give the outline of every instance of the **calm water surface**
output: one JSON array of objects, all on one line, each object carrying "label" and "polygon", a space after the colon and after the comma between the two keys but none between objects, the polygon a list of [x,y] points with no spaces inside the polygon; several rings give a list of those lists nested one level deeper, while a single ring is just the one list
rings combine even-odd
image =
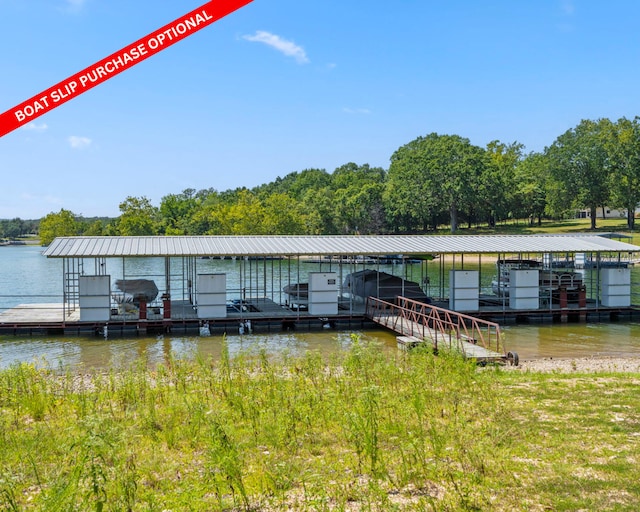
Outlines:
[{"label": "calm water surface", "polygon": [[[170,356],[192,358],[198,356],[216,359],[220,357],[223,340],[221,336],[206,337],[170,334],[153,337],[111,337],[107,340],[97,337],[0,336],[0,369],[17,363],[26,362],[48,367],[75,370],[102,369],[121,366],[140,359],[151,365],[166,362]],[[596,355],[617,356],[640,356],[640,323],[600,323],[596,324],[532,325],[503,328],[507,350],[517,351],[521,359],[532,359],[544,357],[584,357]],[[362,340],[379,344],[381,350],[397,350],[395,335],[387,331],[377,330],[360,331],[333,331],[230,335],[226,339],[231,355],[264,352],[273,355],[301,355],[309,351],[316,351],[328,355],[348,348],[352,342],[351,334],[358,334]]]},{"label": "calm water surface", "polygon": [[[179,357],[194,357],[198,355],[215,358],[220,356],[223,338],[217,336],[205,337],[175,334],[153,337],[111,337],[107,340],[101,337],[55,336],[0,336],[0,369],[22,361],[74,370],[101,369],[122,365],[140,358],[152,365],[165,361],[171,353]],[[624,356],[629,355],[640,356],[640,322],[619,322],[587,324],[547,324],[503,327],[507,350],[517,351],[522,359],[549,357],[578,357],[596,355]],[[27,302],[60,302],[62,285],[61,261],[44,259],[38,246],[0,247],[0,310]],[[351,342],[351,332],[328,330],[317,332],[278,333],[228,336],[227,341],[231,354],[262,351],[275,355],[284,353],[299,354],[312,350],[328,354],[347,348]],[[378,342],[382,350],[396,350],[395,335],[384,330],[356,331],[364,340]]]}]

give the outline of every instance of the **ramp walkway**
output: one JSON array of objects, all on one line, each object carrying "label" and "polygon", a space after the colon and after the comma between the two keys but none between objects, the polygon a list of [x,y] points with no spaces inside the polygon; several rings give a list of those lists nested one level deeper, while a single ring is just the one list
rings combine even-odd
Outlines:
[{"label": "ramp walkway", "polygon": [[397,297],[397,303],[388,302],[372,297],[368,297],[366,307],[366,316],[376,323],[397,333],[399,346],[407,348],[426,342],[430,343],[434,350],[445,349],[456,351],[479,362],[507,362],[515,366],[519,362],[517,353],[511,352],[505,353],[501,338],[500,326],[496,323],[483,320],[478,318],[403,297]]}]

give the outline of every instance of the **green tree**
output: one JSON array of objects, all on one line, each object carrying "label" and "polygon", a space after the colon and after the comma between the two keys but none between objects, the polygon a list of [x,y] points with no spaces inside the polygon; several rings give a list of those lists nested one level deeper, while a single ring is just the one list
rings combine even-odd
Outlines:
[{"label": "green tree", "polygon": [[206,221],[209,227],[207,234],[224,235],[255,235],[264,234],[264,225],[265,209],[259,198],[252,192],[246,189],[240,189],[225,196],[221,195],[216,202],[205,209]]},{"label": "green tree", "polygon": [[300,203],[300,207],[304,213],[305,233],[314,235],[331,234],[336,234],[338,231],[335,225],[335,212],[336,208],[334,190],[328,186],[317,189],[311,189],[307,190]]},{"label": "green tree", "polygon": [[487,145],[488,162],[480,177],[479,190],[479,198],[482,204],[487,222],[493,228],[497,221],[506,219],[518,206],[515,200],[516,180],[516,168],[522,158],[523,145],[517,142],[507,144],[494,140]]},{"label": "green tree", "polygon": [[82,234],[86,236],[100,236],[105,234],[104,232],[105,224],[102,220],[97,219],[92,222],[84,222],[82,230]]},{"label": "green tree", "polygon": [[597,208],[606,206],[611,197],[608,158],[606,147],[606,134],[611,123],[608,119],[601,119],[597,121],[583,120],[574,128],[567,131],[556,139],[550,148],[546,150],[550,166],[550,196],[552,209],[556,214],[565,212],[570,208],[586,207],[590,210],[591,220],[591,229],[596,229],[596,218]]},{"label": "green tree", "polygon": [[610,167],[610,184],[612,196],[613,206],[620,207],[627,211],[627,225],[630,230],[635,228],[635,211],[640,202],[640,118],[636,117],[632,120],[621,118],[615,123],[610,124],[606,139],[606,143]]},{"label": "green tree", "polygon": [[261,186],[254,189],[254,193],[263,199],[274,193],[288,194],[291,197],[297,200],[301,200],[309,190],[317,190],[329,186],[331,182],[331,176],[323,169],[306,169],[300,172],[294,172],[290,173],[283,178],[278,177],[275,181]]},{"label": "green tree", "polygon": [[118,233],[123,236],[145,236],[157,234],[157,222],[158,212],[157,208],[152,205],[148,198],[144,197],[134,197],[128,196],[119,206],[121,214],[116,224]]},{"label": "green tree", "polygon": [[195,195],[196,203],[190,214],[188,221],[186,221],[188,233],[193,235],[218,234],[212,225],[213,217],[213,212],[222,201],[219,193],[213,189],[199,190]]},{"label": "green tree", "polygon": [[341,189],[352,188],[362,186],[369,184],[378,184],[383,183],[386,179],[386,171],[379,167],[370,168],[369,164],[357,165],[356,163],[350,162],[335,169],[331,177],[331,181],[332,185],[335,190]]},{"label": "green tree", "polygon": [[348,163],[336,169],[332,175],[332,184],[334,191],[334,224],[338,227],[340,232],[347,233],[355,232],[365,234],[377,233],[385,229],[384,215],[383,196],[386,179],[386,171],[381,168],[371,168],[368,164],[360,165],[353,163]]},{"label": "green tree", "polygon": [[472,212],[476,203],[480,177],[486,166],[485,152],[482,148],[472,145],[468,139],[455,135],[442,135],[432,133],[424,137],[420,137],[400,148],[392,155],[387,188],[385,194],[387,209],[393,216],[416,220],[425,226],[429,219],[437,218],[442,211],[448,211],[452,234],[458,230],[459,212]]},{"label": "green tree", "polygon": [[546,195],[548,175],[548,165],[546,155],[534,152],[529,154],[523,159],[518,162],[515,172],[514,215],[518,218],[528,217],[532,223],[533,219],[537,219],[538,225],[541,225],[547,202]]},{"label": "green tree", "polygon": [[56,237],[73,236],[78,234],[79,225],[74,214],[68,210],[62,209],[57,213],[50,213],[40,220],[39,232],[41,245],[45,246],[50,244]]},{"label": "green tree", "polygon": [[423,146],[423,139],[420,138],[398,149],[391,158],[391,163],[383,197],[388,222],[394,231],[405,231],[426,230],[437,225],[440,212],[443,208],[441,198],[438,197],[437,188],[432,181],[433,176],[427,172],[421,157],[427,153]]},{"label": "green tree", "polygon": [[189,225],[193,214],[199,202],[195,196],[196,192],[195,189],[185,189],[181,194],[170,194],[162,198],[159,209],[160,220],[163,232],[167,235],[184,235],[189,233]]},{"label": "green tree", "polygon": [[0,221],[0,236],[10,238],[17,238],[23,236],[27,231],[27,224],[28,223],[17,217],[10,220],[4,220]]},{"label": "green tree", "polygon": [[305,234],[306,230],[304,214],[300,203],[292,198],[288,194],[274,193],[269,196],[264,202],[264,214],[262,230],[264,234],[273,234],[288,235]]},{"label": "green tree", "polygon": [[359,186],[353,185],[346,188],[340,189],[335,192],[335,224],[341,226],[342,233],[374,234],[385,230],[383,195],[385,188],[384,182],[366,183]]}]

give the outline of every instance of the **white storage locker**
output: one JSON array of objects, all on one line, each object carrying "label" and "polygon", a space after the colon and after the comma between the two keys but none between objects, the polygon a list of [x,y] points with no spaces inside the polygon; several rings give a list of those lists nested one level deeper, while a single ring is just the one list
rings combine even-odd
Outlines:
[{"label": "white storage locker", "polygon": [[196,286],[196,301],[198,318],[204,319],[215,318],[224,318],[227,316],[226,299],[226,274],[221,273],[219,274],[198,274]]},{"label": "white storage locker", "polygon": [[539,281],[539,270],[523,270],[511,269],[509,277],[509,307],[516,310],[535,309],[539,309],[539,296],[540,292]]},{"label": "white storage locker", "polygon": [[111,309],[110,290],[110,275],[90,276],[84,276],[79,276],[78,284],[79,288],[80,321],[86,321],[105,322],[109,321]]},{"label": "white storage locker", "polygon": [[336,315],[338,312],[338,287],[337,274],[334,272],[309,272],[309,287],[308,310],[310,315]]},{"label": "white storage locker", "polygon": [[629,268],[606,268],[600,270],[601,282],[601,305],[607,307],[629,307],[631,304],[631,272]]},{"label": "white storage locker", "polygon": [[449,290],[450,294],[449,301],[449,309],[456,311],[479,311],[479,271],[457,270],[451,270],[449,274]]}]

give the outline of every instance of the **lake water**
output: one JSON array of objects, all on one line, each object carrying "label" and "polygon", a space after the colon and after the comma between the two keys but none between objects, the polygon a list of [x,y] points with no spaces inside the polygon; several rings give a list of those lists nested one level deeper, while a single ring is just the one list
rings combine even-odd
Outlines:
[{"label": "lake water", "polygon": [[[223,338],[218,336],[204,337],[174,333],[159,336],[141,337],[122,337],[110,336],[107,341],[103,337],[0,335],[0,369],[19,362],[31,362],[76,370],[110,368],[140,358],[152,365],[164,361],[172,354],[181,357],[203,356],[216,358],[220,356]],[[521,359],[548,357],[578,357],[596,355],[624,356],[629,355],[640,356],[640,322],[617,322],[611,323],[518,325],[503,327],[507,349],[518,352]],[[62,261],[43,257],[41,248],[32,246],[0,247],[0,310],[29,302],[62,302]],[[231,354],[249,351],[265,351],[270,354],[292,353],[299,354],[312,350],[328,354],[349,347],[353,332],[365,340],[378,343],[382,350],[396,350],[395,335],[385,330],[347,331],[326,330],[315,332],[295,332],[228,336],[227,341]],[[135,264],[140,272],[151,276],[162,271],[155,268],[157,261],[153,263],[137,260]],[[205,260],[201,264],[208,265],[213,269],[223,269],[236,263],[217,260]],[[418,265],[407,270],[413,280],[420,281],[420,275],[426,271]],[[432,285],[437,277],[437,268],[428,270]],[[490,269],[485,269],[484,274],[490,276]],[[135,270],[127,267],[127,274]]]}]

